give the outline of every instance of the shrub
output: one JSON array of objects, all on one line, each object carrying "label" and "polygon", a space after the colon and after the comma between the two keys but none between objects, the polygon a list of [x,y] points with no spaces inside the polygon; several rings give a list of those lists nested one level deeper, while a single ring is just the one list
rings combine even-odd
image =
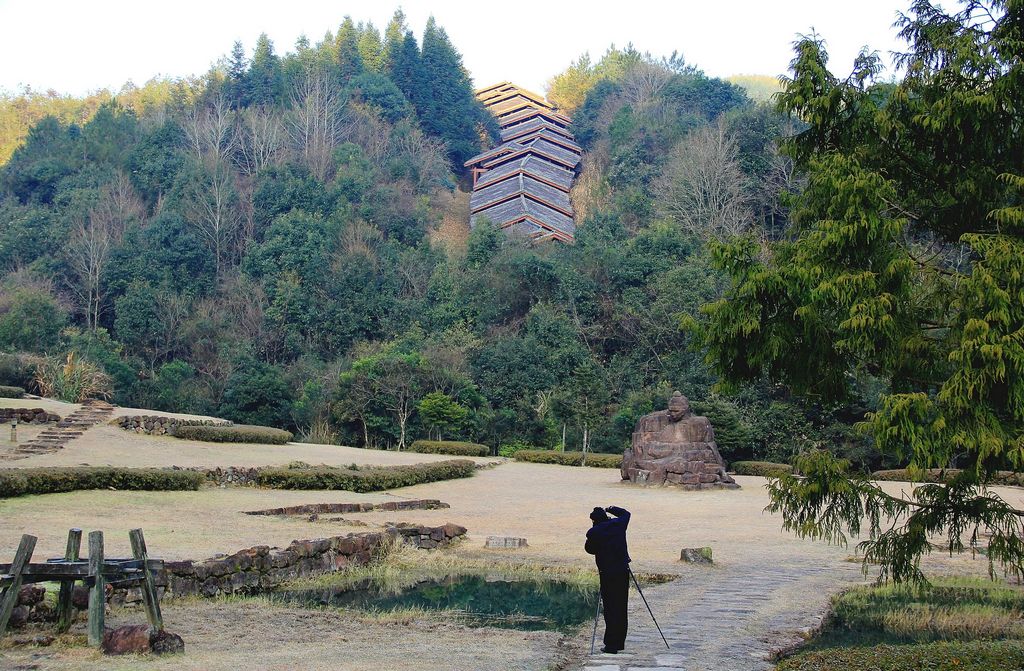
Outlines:
[{"label": "shrub", "polygon": [[[520,450],[514,454],[514,460],[538,463],[555,464],[571,466],[580,466],[583,462],[583,453],[579,451],[526,450]],[[599,453],[587,453],[585,465],[590,467],[607,468],[620,468],[622,463],[622,455]]]},{"label": "shrub", "polygon": [[760,461],[736,461],[730,465],[733,472],[738,475],[770,477],[778,477],[792,472],[793,468],[791,465],[780,463]]},{"label": "shrub", "polygon": [[412,443],[408,448],[410,452],[437,454],[443,454],[459,456],[475,456],[482,457],[490,455],[490,448],[485,445],[467,442],[447,441],[417,440]]},{"label": "shrub", "polygon": [[284,444],[292,440],[293,434],[284,430],[270,427],[245,425],[215,426],[203,426],[179,426],[174,429],[173,435],[180,439],[214,442],[237,443]]},{"label": "shrub", "polygon": [[205,478],[202,474],[192,471],[149,468],[93,467],[40,467],[34,468],[0,470],[0,498],[4,498],[24,495],[57,493],[81,490],[98,489],[161,491],[196,490]]},{"label": "shrub", "polygon": [[[962,472],[958,469],[940,469],[918,470],[913,473],[908,469],[891,469],[872,472],[872,479],[883,481],[920,482],[934,483],[951,480]],[[1013,486],[1024,486],[1024,473],[1017,473],[1010,471],[996,471],[992,476],[988,484],[992,485]]]},{"label": "shrub", "polygon": [[21,387],[9,386],[0,386],[0,398],[21,398],[25,394],[25,390]]},{"label": "shrub", "polygon": [[27,389],[35,382],[35,369],[41,361],[41,357],[27,354],[16,353],[14,354],[0,354],[0,385],[20,387]]},{"label": "shrub", "polygon": [[369,492],[408,486],[424,483],[472,476],[475,469],[474,462],[467,460],[450,460],[440,462],[421,464],[384,467],[370,467],[357,469],[347,468],[319,467],[295,469],[283,468],[264,469],[257,476],[257,485],[277,489],[318,490],[343,490],[357,492]]},{"label": "shrub", "polygon": [[517,453],[524,450],[537,450],[536,446],[521,440],[517,440],[510,443],[501,445],[498,451],[498,455],[504,457],[512,457]]},{"label": "shrub", "polygon": [[42,396],[53,398],[67,402],[77,403],[94,398],[109,398],[112,393],[112,380],[104,371],[91,362],[81,358],[71,351],[64,360],[46,357],[37,367],[35,381]]}]

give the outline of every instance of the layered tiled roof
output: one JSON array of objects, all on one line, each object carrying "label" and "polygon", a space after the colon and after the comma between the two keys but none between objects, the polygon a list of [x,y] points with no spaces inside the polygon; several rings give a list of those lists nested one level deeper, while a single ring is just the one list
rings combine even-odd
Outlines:
[{"label": "layered tiled roof", "polygon": [[471,199],[471,227],[485,219],[512,234],[524,235],[536,240],[574,241],[575,226],[569,193],[583,152],[568,129],[572,120],[559,112],[541,96],[505,81],[476,91],[477,98],[497,117],[501,132],[501,144],[470,159],[465,165],[473,170],[474,189]]}]

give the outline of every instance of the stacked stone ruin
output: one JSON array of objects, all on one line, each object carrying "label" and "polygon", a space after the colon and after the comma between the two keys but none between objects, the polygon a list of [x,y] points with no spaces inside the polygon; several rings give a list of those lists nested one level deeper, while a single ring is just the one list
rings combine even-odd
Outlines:
[{"label": "stacked stone ruin", "polygon": [[150,415],[137,415],[135,416],[122,416],[116,420],[117,425],[123,429],[137,433],[157,435],[173,434],[175,429],[181,426],[230,426],[232,422],[225,420],[203,419],[186,419],[173,417]]},{"label": "stacked stone ruin", "polygon": [[536,241],[551,240],[573,243],[575,232],[574,212],[569,193],[581,162],[582,150],[569,130],[571,119],[558,111],[541,96],[507,82],[477,90],[476,96],[496,118],[501,131],[501,144],[470,159],[464,165],[473,172],[473,189],[470,204],[471,228],[485,220],[510,234],[524,236]]}]

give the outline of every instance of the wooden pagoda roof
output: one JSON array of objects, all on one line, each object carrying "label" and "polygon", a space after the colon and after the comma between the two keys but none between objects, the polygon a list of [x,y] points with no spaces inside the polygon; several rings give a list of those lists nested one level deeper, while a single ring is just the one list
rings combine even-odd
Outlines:
[{"label": "wooden pagoda roof", "polygon": [[483,219],[487,219],[503,229],[524,223],[528,224],[522,228],[527,234],[540,233],[554,234],[557,238],[571,241],[575,230],[573,218],[522,195],[471,215],[471,226]]},{"label": "wooden pagoda roof", "polygon": [[470,203],[471,213],[476,213],[522,195],[528,198],[568,216],[573,216],[573,209],[568,193],[520,173],[515,178],[503,180],[482,188],[477,188],[472,194]]},{"label": "wooden pagoda roof", "polygon": [[552,143],[542,138],[537,138],[529,142],[518,146],[519,148],[509,152],[503,152],[494,158],[484,161],[481,165],[486,168],[493,168],[520,157],[527,153],[537,156],[569,169],[574,169],[580,163],[581,159],[579,155],[560,146]]},{"label": "wooden pagoda roof", "polygon": [[464,167],[471,167],[514,153],[521,153],[526,146],[517,142],[507,142],[481,153],[469,159],[464,163]]},{"label": "wooden pagoda roof", "polygon": [[480,175],[476,184],[476,189],[480,189],[492,184],[523,174],[527,175],[536,180],[554,187],[566,192],[570,190],[574,177],[573,172],[550,162],[528,154],[513,161],[511,161],[487,171]]},{"label": "wooden pagoda roof", "polygon": [[553,105],[548,102],[545,97],[529,90],[515,85],[509,82],[499,84],[475,91],[475,95],[484,105],[489,107],[495,104],[517,97],[530,101],[543,108],[554,109]]},{"label": "wooden pagoda roof", "polygon": [[475,96],[497,119],[501,130],[501,144],[466,161],[465,166],[474,168],[474,188],[470,201],[470,226],[486,218],[511,234],[524,235],[534,240],[558,240],[572,243],[575,232],[574,213],[569,194],[582,153],[570,130],[571,118],[560,113],[542,96],[506,81],[476,90]]},{"label": "wooden pagoda roof", "polygon": [[519,137],[513,140],[520,144],[527,144],[534,139],[541,138],[551,143],[577,154],[582,154],[582,147],[569,138],[562,134],[556,133],[545,127]]},{"label": "wooden pagoda roof", "polygon": [[523,109],[515,114],[509,115],[499,119],[499,125],[503,128],[507,128],[534,118],[542,118],[550,123],[567,129],[571,123],[571,119],[560,113],[535,107]]},{"label": "wooden pagoda roof", "polygon": [[542,118],[535,117],[524,122],[509,126],[504,127],[501,132],[501,141],[511,141],[542,129],[548,130],[554,133],[562,135],[569,139],[573,139],[572,133],[565,128],[549,122]]}]

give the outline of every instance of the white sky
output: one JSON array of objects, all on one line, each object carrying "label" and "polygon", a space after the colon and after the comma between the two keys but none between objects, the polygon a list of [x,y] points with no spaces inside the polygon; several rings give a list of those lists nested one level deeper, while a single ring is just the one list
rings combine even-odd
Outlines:
[{"label": "white sky", "polygon": [[[686,0],[558,0],[404,0],[401,5],[418,37],[430,13],[447,31],[478,87],[506,79],[542,92],[546,81],[585,51],[598,58],[610,44],[633,43],[639,50],[665,56],[675,50],[713,77],[744,73],[776,75],[784,73],[792,56],[791,45],[797,35],[815,29],[827,40],[832,71],[846,75],[859,48],[866,45],[883,53],[902,48],[892,27],[898,11],[905,11],[911,0],[721,0],[717,2]],[[250,54],[260,32],[269,34],[279,54],[291,51],[298,35],[305,33],[313,44],[349,14],[356,22],[370,20],[382,30],[399,2],[336,0],[251,0],[247,2],[212,0],[180,0],[173,2],[106,0],[0,0],[0,90],[14,92],[23,87],[77,94],[105,87],[116,91],[128,79],[140,84],[158,74],[175,77],[202,74],[240,38]]]}]

